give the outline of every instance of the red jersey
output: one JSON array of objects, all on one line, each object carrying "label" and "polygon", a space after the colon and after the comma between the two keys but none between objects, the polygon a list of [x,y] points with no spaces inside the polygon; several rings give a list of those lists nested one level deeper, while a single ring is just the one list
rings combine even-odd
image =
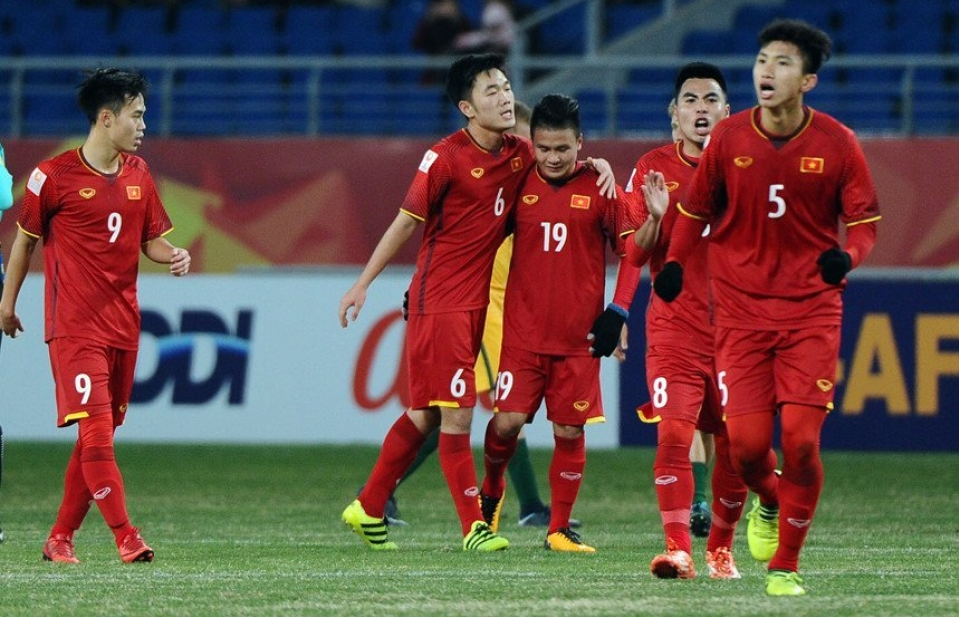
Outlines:
[{"label": "red jersey", "polygon": [[[676,346],[700,352],[712,349],[714,344],[711,320],[706,242],[701,242],[686,261],[684,269],[684,292],[668,304],[651,291],[646,320],[647,344]],[[668,207],[661,221],[657,243],[651,252],[649,263],[651,278],[655,278],[665,263],[672,231],[679,214],[676,205],[687,192],[699,159],[683,155],[681,141],[650,150],[638,160],[625,192],[635,194],[642,212],[647,211],[642,192],[634,185],[634,181],[641,183],[650,169],[662,173],[670,196]]]},{"label": "red jersey", "polygon": [[496,253],[505,236],[506,223],[515,203],[518,189],[533,160],[531,142],[511,134],[504,134],[502,146],[497,153],[482,149],[464,128],[439,142],[426,152],[400,210],[426,223],[417,259],[417,266],[409,290],[409,311],[421,314],[480,309],[487,306],[492,269]]},{"label": "red jersey", "polygon": [[623,237],[635,231],[636,227],[621,188],[617,187],[617,198],[611,199],[603,196],[596,184],[599,175],[593,170],[582,166],[561,185],[546,181],[535,171],[531,172],[522,188],[515,212],[516,226],[513,252],[504,302],[504,324],[503,345],[549,355],[590,355],[587,336],[594,321],[604,309],[605,264],[605,247],[609,243],[619,255],[623,255]]},{"label": "red jersey", "polygon": [[840,246],[838,228],[841,222],[849,226],[879,220],[880,214],[875,188],[863,153],[853,132],[830,116],[805,107],[805,121],[795,134],[783,139],[765,134],[760,125],[760,107],[734,114],[714,129],[693,179],[693,186],[681,208],[691,216],[711,222],[709,258],[716,324],[734,328],[783,330],[841,322],[843,287],[823,282],[817,260],[823,251]]},{"label": "red jersey", "polygon": [[87,338],[122,349],[134,350],[138,347],[140,331],[140,312],[137,297],[137,275],[142,244],[172,230],[170,219],[164,209],[146,163],[137,156],[121,154],[119,173],[107,176],[95,170],[85,162],[79,148],[41,162],[28,179],[18,223],[24,233],[43,239],[45,274],[45,341],[60,337]]}]

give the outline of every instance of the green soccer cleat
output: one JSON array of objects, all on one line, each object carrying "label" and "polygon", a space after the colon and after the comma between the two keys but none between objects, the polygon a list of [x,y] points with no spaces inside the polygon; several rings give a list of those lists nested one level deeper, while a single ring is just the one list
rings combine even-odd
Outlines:
[{"label": "green soccer cleat", "polygon": [[471,531],[464,537],[463,544],[463,550],[468,551],[488,552],[504,550],[508,548],[509,544],[508,540],[498,535],[491,530],[489,525],[483,521],[476,521],[472,524]]},{"label": "green soccer cleat", "polygon": [[749,549],[755,560],[762,562],[768,562],[775,555],[779,542],[779,530],[778,517],[775,512],[772,520],[768,520],[761,515],[761,505],[759,498],[755,498],[752,508],[748,514],[747,535]]},{"label": "green soccer cleat", "polygon": [[806,590],[802,585],[803,581],[799,576],[797,572],[778,570],[771,570],[766,575],[766,593],[770,596],[801,596],[806,594]]},{"label": "green soccer cleat", "polygon": [[398,546],[393,542],[387,540],[387,529],[385,519],[368,516],[358,499],[352,502],[342,513],[342,521],[364,540],[367,545],[374,550],[397,550]]},{"label": "green soccer cleat", "polygon": [[690,521],[690,531],[695,537],[704,538],[708,536],[710,530],[712,514],[708,503],[704,501],[692,503]]},{"label": "green soccer cleat", "polygon": [[499,497],[490,496],[481,494],[479,498],[480,506],[485,522],[489,525],[490,529],[493,533],[497,533],[499,529],[499,524],[502,506],[505,497],[505,493]]}]

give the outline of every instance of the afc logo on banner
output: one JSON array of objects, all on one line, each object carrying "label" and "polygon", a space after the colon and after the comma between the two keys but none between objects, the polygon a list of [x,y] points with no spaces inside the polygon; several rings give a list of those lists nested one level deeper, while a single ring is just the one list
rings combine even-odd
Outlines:
[{"label": "afc logo on banner", "polygon": [[[210,402],[226,385],[228,405],[241,405],[244,399],[254,311],[248,309],[238,310],[234,325],[229,324],[220,314],[205,310],[182,310],[178,329],[157,311],[142,310],[141,346],[136,378],[131,399],[132,404],[148,402],[159,396],[168,383],[172,383],[172,403],[182,405],[198,405]],[[149,355],[149,349],[156,349],[156,358]],[[147,341],[145,337],[153,337],[154,341]]]}]

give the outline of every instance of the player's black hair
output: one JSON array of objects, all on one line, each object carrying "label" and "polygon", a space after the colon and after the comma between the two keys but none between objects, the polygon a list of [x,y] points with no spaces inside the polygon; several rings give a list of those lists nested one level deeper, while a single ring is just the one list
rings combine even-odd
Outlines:
[{"label": "player's black hair", "polygon": [[129,101],[140,95],[146,96],[147,90],[147,83],[145,77],[139,72],[115,68],[98,68],[85,71],[86,77],[78,86],[77,102],[91,124],[95,124],[98,112],[105,107],[118,114]]},{"label": "player's black hair", "polygon": [[770,23],[762,29],[758,36],[758,41],[761,48],[774,41],[781,41],[795,44],[800,52],[804,62],[803,70],[805,74],[813,74],[818,72],[821,67],[829,58],[831,54],[832,42],[828,34],[816,27],[802,20],[794,19],[778,19]]},{"label": "player's black hair", "polygon": [[576,99],[562,94],[548,94],[541,99],[533,110],[530,123],[531,135],[540,127],[551,129],[563,129],[572,128],[579,137],[581,133],[581,126],[579,105]]},{"label": "player's black hair", "polygon": [[696,61],[687,64],[681,67],[676,75],[674,93],[674,100],[678,97],[682,87],[685,82],[690,79],[711,79],[717,82],[725,97],[727,93],[727,87],[725,79],[721,70],[715,65],[706,62]]},{"label": "player's black hair", "polygon": [[492,53],[473,54],[462,57],[455,61],[448,70],[446,82],[446,93],[449,99],[457,106],[461,100],[469,100],[472,89],[478,75],[497,69],[506,74],[506,59],[502,54]]}]

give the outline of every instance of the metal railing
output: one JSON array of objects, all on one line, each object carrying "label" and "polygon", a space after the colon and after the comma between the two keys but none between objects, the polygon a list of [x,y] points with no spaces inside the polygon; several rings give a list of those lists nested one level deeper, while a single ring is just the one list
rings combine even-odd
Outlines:
[{"label": "metal railing", "polygon": [[[150,133],[162,135],[356,135],[437,136],[463,125],[459,113],[444,97],[441,86],[420,84],[420,77],[426,69],[446,68],[452,59],[385,56],[350,57],[74,57],[11,57],[0,61],[0,135],[15,137],[86,133],[86,121],[74,104],[75,88],[85,67],[118,65],[142,69],[152,81],[147,117]],[[832,58],[807,101],[863,133],[898,135],[958,134],[957,56],[849,56]],[[610,57],[528,57],[512,60],[511,72],[531,73],[573,68],[591,74],[595,85],[567,93],[580,98],[587,135],[609,137],[666,133],[665,111],[672,85],[672,72],[689,58],[672,55],[640,58]],[[755,102],[750,74],[754,56],[714,56],[709,59],[727,72],[732,108],[741,109]]]}]

